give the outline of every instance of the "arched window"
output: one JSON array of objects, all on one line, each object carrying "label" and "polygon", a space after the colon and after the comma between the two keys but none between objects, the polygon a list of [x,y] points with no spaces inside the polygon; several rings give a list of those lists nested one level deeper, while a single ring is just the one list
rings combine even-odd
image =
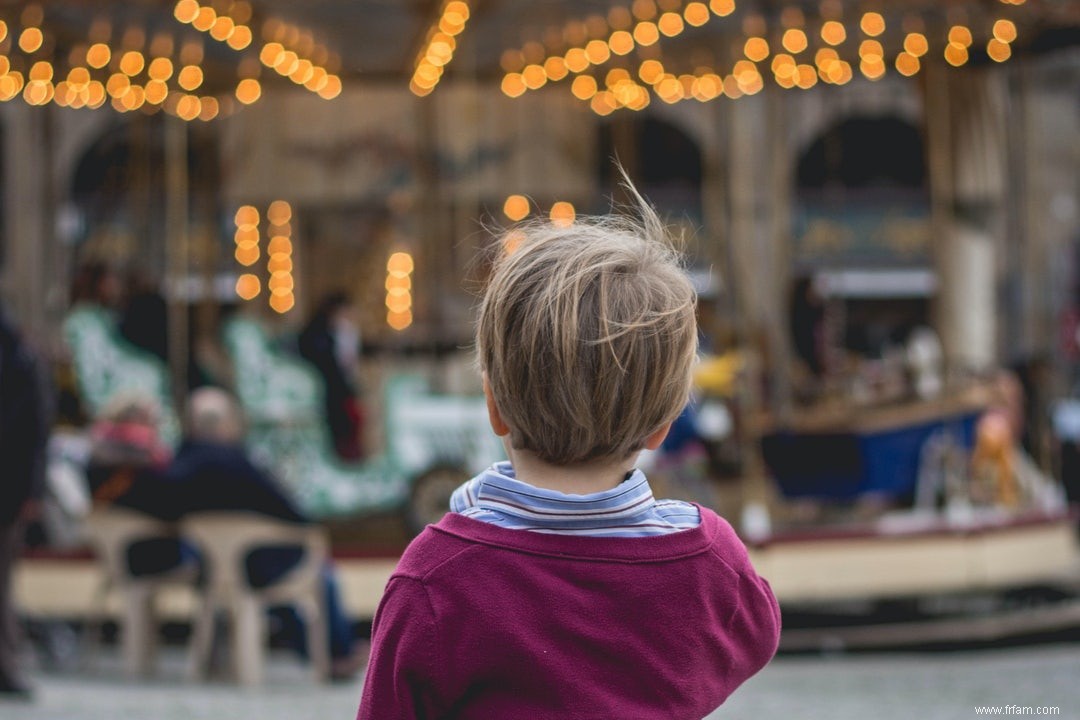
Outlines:
[{"label": "arched window", "polygon": [[624,166],[640,192],[644,195],[663,213],[676,218],[685,218],[700,226],[702,216],[701,203],[702,168],[701,151],[696,141],[675,125],[654,117],[624,116],[601,125],[599,131],[597,170],[600,187],[612,187],[619,182],[613,160],[617,158]]}]

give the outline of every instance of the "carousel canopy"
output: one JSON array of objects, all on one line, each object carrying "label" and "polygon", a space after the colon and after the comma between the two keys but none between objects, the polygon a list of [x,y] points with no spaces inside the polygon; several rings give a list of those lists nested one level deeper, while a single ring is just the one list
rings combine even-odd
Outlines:
[{"label": "carousel canopy", "polygon": [[559,87],[604,115],[621,109],[640,110],[652,102],[707,101],[756,93],[770,83],[794,90],[825,84],[844,84],[859,75],[874,81],[893,73],[914,77],[931,61],[955,66],[1004,63],[1020,55],[1078,43],[1080,3],[1075,0],[901,0],[857,2],[846,0],[398,0],[169,0],[9,2],[0,3],[0,100],[119,111],[165,112],[190,120],[211,120],[257,102],[266,88],[291,84],[332,101],[349,81],[400,82],[418,96],[433,94],[444,77],[476,78],[496,84],[512,98],[547,87]]}]

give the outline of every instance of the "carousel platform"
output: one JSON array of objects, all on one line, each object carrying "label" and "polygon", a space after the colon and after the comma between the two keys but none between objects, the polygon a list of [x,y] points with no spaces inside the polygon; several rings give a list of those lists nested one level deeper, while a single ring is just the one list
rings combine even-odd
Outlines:
[{"label": "carousel platform", "polygon": [[[789,650],[916,644],[970,640],[994,640],[1021,634],[1080,627],[1080,557],[1075,512],[1033,512],[1015,516],[989,511],[959,520],[911,514],[884,517],[873,523],[777,533],[750,547],[753,564],[771,583],[785,611],[786,624],[782,647]],[[15,582],[18,604],[31,619],[82,620],[91,612],[101,577],[96,560],[87,552],[34,551],[19,564]],[[402,548],[391,546],[367,552],[337,547],[333,556],[347,613],[359,623],[371,620]],[[158,603],[161,620],[184,623],[190,619],[196,598],[192,589],[177,587],[164,590]],[[1053,601],[1033,602],[1027,589],[1046,588]],[[118,598],[110,598],[107,613],[119,612]]]}]

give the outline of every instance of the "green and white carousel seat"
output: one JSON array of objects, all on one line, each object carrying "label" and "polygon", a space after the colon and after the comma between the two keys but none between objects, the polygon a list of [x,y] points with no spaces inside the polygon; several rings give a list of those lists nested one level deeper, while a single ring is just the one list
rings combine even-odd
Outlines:
[{"label": "green and white carousel seat", "polygon": [[223,339],[234,368],[235,389],[248,423],[248,446],[254,457],[268,468],[288,487],[304,511],[317,518],[391,508],[401,503],[407,491],[389,458],[379,456],[365,463],[350,464],[340,461],[335,454],[323,414],[324,385],[320,377],[301,360],[288,356],[274,345],[261,325],[256,321],[240,318],[227,322]]},{"label": "green and white carousel seat", "polygon": [[249,448],[289,486],[304,509],[317,518],[403,508],[409,500],[414,480],[438,468],[453,468],[461,473],[474,473],[503,456],[501,444],[489,427],[483,398],[431,394],[424,379],[409,375],[394,376],[386,385],[384,406],[387,444],[383,452],[361,463],[343,463],[337,458],[323,417],[323,382],[307,365],[277,349],[257,322],[235,318],[225,326],[225,345],[234,365],[237,394],[249,420]]},{"label": "green and white carousel seat", "polygon": [[168,370],[159,358],[127,342],[119,333],[113,316],[105,309],[89,305],[79,305],[70,312],[63,322],[63,334],[71,353],[80,399],[89,415],[95,419],[116,398],[122,396],[136,396],[150,399],[157,403],[160,413],[160,434],[164,442],[173,445],[179,440],[179,425],[171,396]]}]

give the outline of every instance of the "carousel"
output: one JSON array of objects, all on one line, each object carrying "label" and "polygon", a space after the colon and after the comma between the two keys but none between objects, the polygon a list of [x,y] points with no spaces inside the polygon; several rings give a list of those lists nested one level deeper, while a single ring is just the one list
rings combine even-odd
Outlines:
[{"label": "carousel", "polygon": [[[685,445],[649,459],[661,490],[716,507],[739,529],[785,608],[785,646],[791,650],[989,640],[1080,626],[1078,520],[1053,462],[1047,388],[1002,372],[1014,347],[1054,349],[1051,371],[1071,369],[1045,305],[1066,306],[1070,269],[1054,261],[1075,234],[1077,210],[1046,188],[1076,179],[1060,137],[1077,129],[1059,114],[1079,76],[1080,4],[1064,0],[926,2],[603,0],[545,3],[521,0],[289,3],[277,0],[0,2],[0,120],[4,129],[6,226],[4,286],[17,314],[65,362],[74,409],[54,442],[53,481],[64,498],[85,455],[85,426],[122,394],[138,391],[155,399],[165,440],[175,442],[188,386],[206,381],[230,387],[245,408],[251,453],[273,468],[304,508],[356,543],[350,528],[373,517],[406,516],[383,558],[360,546],[338,547],[348,583],[376,594],[407,534],[442,515],[452,488],[499,455],[467,359],[473,286],[483,281],[486,256],[513,240],[513,223],[540,213],[559,223],[618,204],[614,157],[685,238],[700,296],[703,352]],[[366,404],[363,460],[338,454],[321,418],[323,381],[287,349],[322,298],[340,287],[351,295],[364,350],[351,356]],[[123,339],[102,290],[56,283],[95,261],[140,268],[152,278],[165,306],[166,350],[155,355]],[[54,582],[47,551],[25,570],[30,595]],[[378,595],[358,601],[353,612],[370,613]],[[47,612],[76,612],[59,596]]]}]

